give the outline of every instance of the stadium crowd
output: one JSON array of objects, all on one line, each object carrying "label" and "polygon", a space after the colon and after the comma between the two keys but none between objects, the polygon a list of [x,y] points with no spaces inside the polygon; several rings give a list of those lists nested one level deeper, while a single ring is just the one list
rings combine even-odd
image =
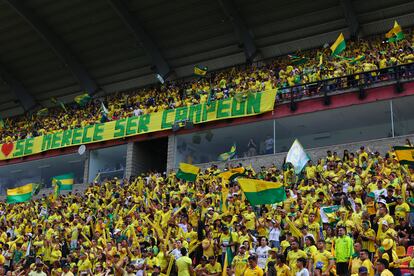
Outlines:
[{"label": "stadium crowd", "polygon": [[[342,155],[328,151],[326,157],[313,164],[311,160],[300,175],[296,176],[291,165],[263,167],[257,172],[251,167],[243,168],[239,165],[221,170],[214,165],[198,174],[196,181],[188,182],[178,179],[173,171],[167,174],[151,173],[131,179],[113,179],[91,184],[84,194],[70,193],[56,198],[51,195],[20,204],[1,204],[0,233],[0,275],[154,275],[221,275],[224,270],[227,275],[244,276],[259,275],[370,275],[414,275],[414,230],[414,171],[400,164],[391,150],[384,155],[375,152],[369,152],[362,146],[358,152],[344,151]],[[283,184],[286,195],[285,201],[271,205],[250,206],[239,186],[238,178],[230,179],[232,169],[243,175],[238,177],[259,179]]]},{"label": "stadium crowd", "polygon": [[[289,56],[278,57],[274,59],[257,63],[209,73],[204,77],[187,80],[169,81],[164,84],[129,92],[106,96],[101,99],[93,99],[84,106],[69,104],[64,108],[60,105],[49,109],[44,112],[24,115],[3,120],[0,129],[0,143],[9,142],[87,125],[174,108],[191,105],[234,96],[238,99],[243,100],[251,93],[273,89],[278,89],[276,102],[283,101],[291,97],[290,87],[345,76],[349,77],[324,82],[323,86],[312,84],[292,89],[294,97],[310,96],[320,93],[323,89],[332,90],[370,84],[374,82],[394,78],[397,73],[404,77],[411,77],[414,73],[414,69],[411,64],[414,60],[413,46],[414,42],[411,30],[406,30],[406,39],[393,43],[387,43],[383,41],[383,37],[376,37],[354,41],[347,41],[347,47],[340,57],[332,56],[328,47],[296,53],[295,61]],[[402,64],[409,64],[400,73],[390,67]],[[108,114],[102,115],[102,101],[107,108]],[[350,76],[357,73],[365,73],[361,75]],[[378,72],[369,72],[374,70],[381,70]]]}]

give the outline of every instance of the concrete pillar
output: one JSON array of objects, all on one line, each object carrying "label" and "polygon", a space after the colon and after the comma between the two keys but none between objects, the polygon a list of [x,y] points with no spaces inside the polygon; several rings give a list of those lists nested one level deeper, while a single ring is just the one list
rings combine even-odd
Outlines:
[{"label": "concrete pillar", "polygon": [[171,170],[175,168],[175,156],[176,140],[176,136],[174,135],[170,135],[168,138],[168,142],[167,159],[167,170],[166,168],[167,173]]},{"label": "concrete pillar", "polygon": [[86,157],[84,161],[84,165],[83,182],[84,184],[88,184],[89,172],[89,166],[90,154],[90,150],[88,150],[84,153]]},{"label": "concrete pillar", "polygon": [[138,174],[137,166],[137,162],[136,158],[137,154],[137,144],[133,142],[131,142],[127,144],[126,163],[126,169],[125,167],[126,172],[125,174],[127,179],[131,178],[130,177]]}]

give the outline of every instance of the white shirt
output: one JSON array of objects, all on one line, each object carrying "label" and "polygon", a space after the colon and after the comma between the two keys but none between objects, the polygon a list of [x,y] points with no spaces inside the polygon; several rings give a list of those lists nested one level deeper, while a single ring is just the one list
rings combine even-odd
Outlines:
[{"label": "white shirt", "polygon": [[143,114],[143,113],[141,109],[136,109],[133,111],[134,115],[135,116],[139,116]]},{"label": "white shirt", "polygon": [[280,234],[281,232],[279,228],[271,228],[269,234],[269,240],[272,241],[279,241]]},{"label": "white shirt", "polygon": [[296,276],[308,276],[310,275],[308,270],[305,268],[304,267],[301,271],[297,272],[296,271]]},{"label": "white shirt", "polygon": [[47,276],[47,275],[46,273],[42,271],[39,273],[35,271],[32,271],[27,275],[32,276]]},{"label": "white shirt", "polygon": [[265,269],[267,260],[268,258],[268,252],[271,248],[269,246],[265,246],[265,247],[260,246],[256,248],[256,253],[258,257],[258,259],[257,263],[260,268]]},{"label": "white shirt", "polygon": [[173,255],[175,259],[176,260],[182,256],[180,249],[175,248],[175,249],[171,251],[171,255]]},{"label": "white shirt", "polygon": [[383,189],[377,190],[376,189],[373,193],[375,194],[375,199],[377,202],[380,198],[380,196],[382,196],[387,197],[387,193],[388,194],[386,189],[384,187]]}]

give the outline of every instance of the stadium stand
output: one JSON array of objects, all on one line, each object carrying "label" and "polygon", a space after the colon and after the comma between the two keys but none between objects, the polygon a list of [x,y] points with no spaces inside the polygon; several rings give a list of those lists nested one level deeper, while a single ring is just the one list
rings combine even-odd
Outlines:
[{"label": "stadium stand", "polygon": [[[411,27],[414,10],[412,0],[277,1],[189,1],[130,1],[118,0],[98,1],[2,0],[0,7],[0,44],[0,92],[7,90],[0,104],[0,159],[0,275],[59,276],[89,275],[186,276],[309,276],[365,276],[414,275],[414,135],[412,105],[414,101],[414,33]],[[213,64],[211,71],[204,62]]]},{"label": "stadium stand", "polygon": [[[179,275],[189,269],[199,275],[219,274],[228,267],[228,274],[241,275],[246,268],[294,275],[299,269],[300,258],[305,258],[305,267],[314,273],[336,273],[340,275],[357,275],[363,268],[374,274],[376,260],[386,259],[390,271],[395,275],[411,266],[412,248],[414,244],[413,225],[413,171],[398,163],[396,151],[390,151],[383,155],[376,152],[367,152],[362,146],[358,152],[344,152],[343,156],[330,152],[315,164],[309,163],[298,182],[292,167],[287,164],[282,167],[264,167],[256,172],[250,167],[228,167],[220,171],[215,165],[198,173],[195,181],[186,182],[178,173],[167,174],[151,173],[128,180],[115,178],[94,183],[83,192],[67,193],[57,197],[51,194],[29,202],[13,205],[2,203],[2,271],[13,271],[19,275],[31,269],[48,271],[53,275],[71,272],[77,275],[116,275],[142,273],[157,275],[174,273],[174,263]],[[280,185],[286,194],[285,200],[272,205],[252,206],[248,204],[249,195],[243,195],[240,179],[267,181]],[[232,258],[229,267],[224,261]],[[256,255],[257,261],[248,257]]]},{"label": "stadium stand", "polygon": [[[397,44],[384,42],[381,36],[371,38],[348,43],[343,55],[350,58],[342,59],[331,55],[330,50],[322,47],[303,53],[296,53],[300,56],[286,56],[264,61],[250,66],[237,67],[222,71],[209,73],[203,78],[197,78],[190,81],[176,81],[128,93],[119,93],[100,99],[96,99],[82,105],[72,103],[67,107],[62,103],[55,108],[14,118],[9,118],[4,121],[4,127],[0,128],[1,143],[18,140],[78,127],[166,110],[232,97],[243,99],[250,93],[260,92],[276,88],[278,92],[275,101],[278,102],[323,94],[330,91],[338,91],[358,87],[365,87],[387,81],[410,79],[413,75],[414,54],[411,46],[413,42],[409,40],[405,40]],[[411,32],[405,34],[407,38],[414,38]],[[103,104],[108,112],[103,116]]]}]

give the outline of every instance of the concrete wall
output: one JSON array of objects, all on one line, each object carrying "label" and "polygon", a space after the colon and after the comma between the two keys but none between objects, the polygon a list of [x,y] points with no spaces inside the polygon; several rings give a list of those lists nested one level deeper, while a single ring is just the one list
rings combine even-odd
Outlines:
[{"label": "concrete wall", "polygon": [[[370,140],[329,146],[307,149],[306,150],[312,160],[316,162],[320,158],[326,157],[326,150],[336,151],[341,158],[344,151],[346,148],[351,152],[356,152],[361,146],[365,146],[366,151],[379,151],[383,156],[393,146],[400,145],[404,145],[407,138],[413,143],[414,141],[414,135],[407,135],[393,138],[389,138]],[[243,158],[226,162],[215,162],[196,165],[202,168],[206,168],[214,164],[218,165],[219,168],[224,168],[228,164],[233,164],[235,165],[241,163],[245,166],[251,165],[256,170],[260,169],[261,166],[268,166],[275,163],[280,168],[282,164],[287,152],[274,154],[264,155],[247,158]]]}]

